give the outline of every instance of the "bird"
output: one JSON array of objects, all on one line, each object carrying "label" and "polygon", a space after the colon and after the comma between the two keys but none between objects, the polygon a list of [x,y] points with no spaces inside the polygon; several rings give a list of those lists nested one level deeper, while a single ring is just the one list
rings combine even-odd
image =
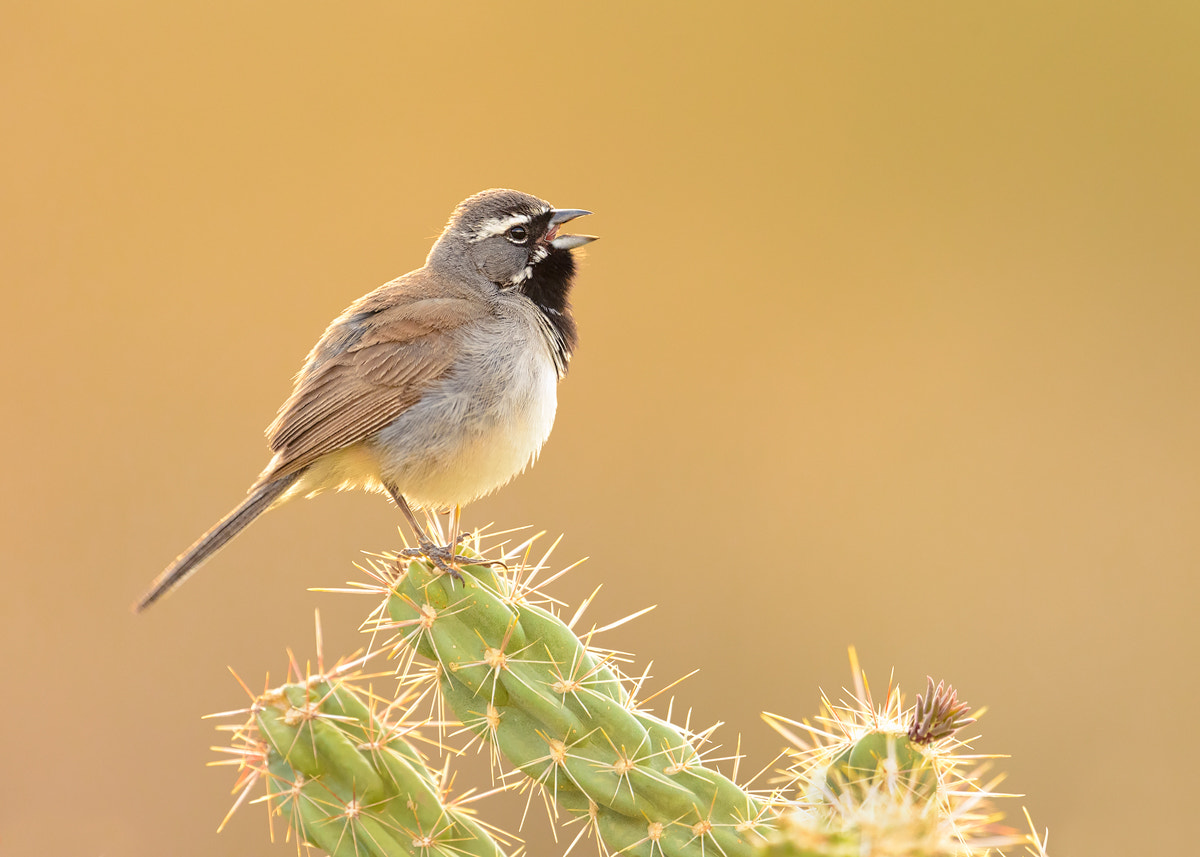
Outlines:
[{"label": "bird", "polygon": [[[525,470],[537,457],[553,426],[558,388],[579,339],[569,299],[577,267],[573,251],[596,239],[591,235],[559,234],[560,226],[590,211],[558,208],[537,197],[511,189],[495,188],[478,192],[457,205],[422,266],[357,299],[326,328],[295,377],[293,389],[265,433],[272,456],[244,500],[167,566],[133,607],[138,613],[172,591],[263,513],[297,497],[309,497],[326,490],[358,489],[389,494],[417,536],[418,548],[405,553],[423,556],[457,578],[457,530],[461,506],[494,491]],[[451,545],[435,545],[418,522],[413,509],[453,511]]]}]

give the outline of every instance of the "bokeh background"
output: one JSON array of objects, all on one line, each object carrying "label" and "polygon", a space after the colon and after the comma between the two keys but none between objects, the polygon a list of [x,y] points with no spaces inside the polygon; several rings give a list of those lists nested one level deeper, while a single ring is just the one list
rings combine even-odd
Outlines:
[{"label": "bokeh background", "polygon": [[[878,690],[891,674],[912,692],[930,675],[952,681],[971,704],[988,706],[976,749],[1006,755],[1007,783],[1062,854],[1184,853],[1194,847],[1197,570],[1200,553],[1200,6],[1193,4],[859,4],[3,2],[0,6],[0,258],[5,449],[0,637],[8,666],[0,714],[0,851],[4,854],[291,854],[293,845],[269,843],[261,806],[244,809],[218,837],[233,771],[204,768],[221,736],[200,716],[244,703],[227,665],[256,685],[283,674],[286,647],[313,657],[313,609],[320,608],[330,658],[358,648],[365,600],[308,591],[357,579],[361,552],[397,548],[399,515],[379,496],[329,495],[269,514],[170,600],[137,618],[127,608],[157,571],[238,500],[267,458],[261,433],[324,324],[359,294],[420,264],[454,203],[485,186],[511,186],[596,213],[575,301],[583,339],[561,393],[558,425],[536,469],[467,512],[467,521],[566,533],[558,559],[591,558],[553,591],[573,604],[603,583],[591,615],[600,624],[653,604],[653,613],[607,634],[604,643],[650,663],[657,687],[698,667],[676,702],[748,755],[743,772],[768,763],[781,742],[758,718],[763,709],[803,718],[850,681],[846,647],[854,643]],[[536,811],[523,830],[532,854],[562,853]],[[513,825],[515,800],[481,807],[492,821]]]}]

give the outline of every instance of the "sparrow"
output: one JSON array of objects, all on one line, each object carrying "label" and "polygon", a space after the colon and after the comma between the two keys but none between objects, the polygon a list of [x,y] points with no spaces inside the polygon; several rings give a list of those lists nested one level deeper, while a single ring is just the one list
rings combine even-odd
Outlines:
[{"label": "sparrow", "polygon": [[[509,189],[489,189],[460,202],[421,267],[391,281],[355,301],[330,324],[306,358],[291,392],[266,432],[272,457],[243,501],[162,571],[133,609],[141,611],[171,591],[263,513],[296,497],[310,497],[326,490],[360,489],[388,493],[415,533],[419,548],[407,554],[424,556],[455,577],[457,527],[462,505],[488,494],[510,481],[536,459],[553,426],[557,390],[578,341],[569,299],[576,268],[573,250],[595,240],[595,236],[560,234],[560,226],[590,211],[556,208],[536,197]],[[413,509],[454,510],[451,545],[435,546],[418,522]]]}]

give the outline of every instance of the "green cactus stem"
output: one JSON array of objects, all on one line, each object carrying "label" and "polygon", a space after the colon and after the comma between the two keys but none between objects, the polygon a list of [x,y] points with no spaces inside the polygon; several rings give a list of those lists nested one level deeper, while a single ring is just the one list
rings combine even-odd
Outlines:
[{"label": "green cactus stem", "polygon": [[835,705],[826,698],[816,724],[794,721],[772,714],[763,717],[794,744],[788,791],[801,795],[761,850],[759,857],[855,857],[862,854],[915,857],[943,857],[984,854],[1000,846],[1034,842],[1032,838],[994,829],[998,814],[992,809],[999,777],[985,783],[979,757],[962,753],[968,743],[955,737],[960,728],[975,722],[952,688],[928,680],[927,691],[907,710],[898,688],[889,685],[883,705],[876,707],[852,649],[856,691],[849,701]]},{"label": "green cactus stem", "polygon": [[[367,702],[373,697],[349,684],[344,667],[267,691],[253,699],[249,720],[235,731],[234,746],[241,768],[242,802],[259,779],[265,781],[271,813],[283,816],[300,841],[318,847],[334,857],[434,857],[504,857],[498,830],[485,828],[466,808],[445,801],[442,777],[410,741],[411,725],[380,717]],[[389,716],[398,709],[388,706]]]},{"label": "green cactus stem", "polygon": [[404,644],[436,663],[441,693],[455,715],[548,793],[560,808],[594,826],[610,851],[642,857],[703,857],[749,855],[776,817],[767,800],[745,790],[704,763],[689,733],[638,708],[611,663],[588,648],[560,618],[530,601],[514,578],[484,566],[465,566],[461,583],[416,561],[400,566],[385,607]]}]

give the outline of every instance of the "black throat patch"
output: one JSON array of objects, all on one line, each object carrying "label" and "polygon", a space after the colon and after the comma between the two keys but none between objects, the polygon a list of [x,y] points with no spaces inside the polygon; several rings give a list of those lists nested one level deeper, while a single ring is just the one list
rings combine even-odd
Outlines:
[{"label": "black throat patch", "polygon": [[520,285],[520,289],[540,310],[551,330],[550,344],[560,376],[565,374],[566,368],[578,340],[577,328],[571,312],[569,296],[575,271],[575,263],[570,250],[557,250],[547,247],[550,251],[548,256],[533,265],[530,277]]}]

